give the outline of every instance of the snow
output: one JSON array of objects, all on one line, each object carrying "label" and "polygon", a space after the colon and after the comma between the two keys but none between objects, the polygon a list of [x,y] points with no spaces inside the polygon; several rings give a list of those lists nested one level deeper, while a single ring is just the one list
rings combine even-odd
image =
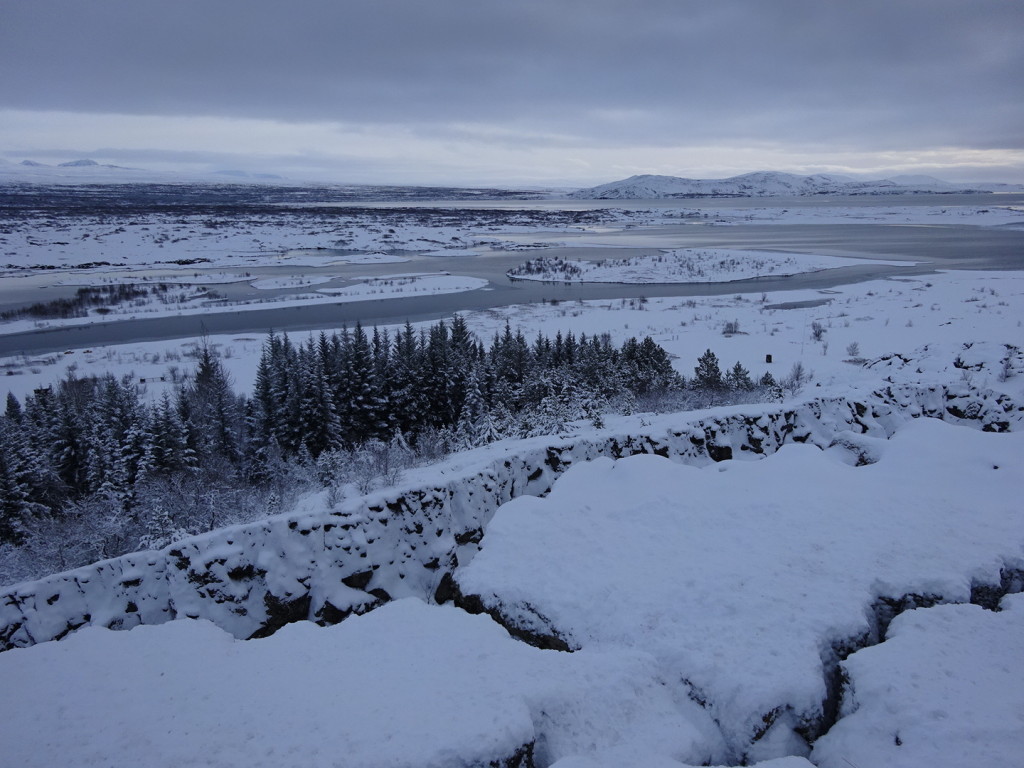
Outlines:
[{"label": "snow", "polygon": [[[196,755],[240,748],[225,764],[297,764],[347,748],[355,765],[457,764],[456,753],[486,763],[536,737],[540,761],[597,767],[748,762],[807,751],[789,727],[819,716],[832,642],[862,638],[874,628],[870,607],[876,598],[914,593],[966,601],[974,583],[999,584],[1001,568],[1024,567],[1016,491],[1024,460],[1020,433],[994,434],[924,419],[907,422],[908,415],[963,402],[940,390],[897,409],[824,400],[791,410],[743,405],[702,414],[620,418],[607,430],[566,439],[538,438],[471,451],[410,475],[411,488],[382,492],[329,511],[321,494],[290,515],[213,532],[160,552],[139,553],[4,591],[2,635],[10,636],[12,611],[27,611],[29,636],[42,640],[86,621],[123,627],[186,615],[212,617],[239,638],[252,633],[273,594],[286,601],[311,593],[310,615],[328,600],[339,611],[374,602],[369,594],[340,582],[359,569],[394,597],[432,594],[438,573],[425,566],[432,557],[448,563],[455,536],[481,526],[486,530],[479,553],[471,543],[458,548],[460,583],[482,573],[517,595],[531,604],[511,606],[539,629],[561,628],[585,647],[573,654],[541,651],[511,640],[488,618],[402,599],[328,629],[301,622],[266,639],[237,644],[207,624],[176,621],[119,633],[88,626],[60,641],[0,654],[0,741],[17,744],[20,765],[53,765],[53,755],[96,756],[97,764],[141,764],[134,749],[195,765]],[[879,461],[854,469],[843,446],[822,449],[853,428]],[[768,459],[711,463],[697,442],[714,441],[750,458],[755,437]],[[585,461],[608,450],[663,452],[702,470],[650,455]],[[556,467],[566,470],[546,498],[519,497],[493,514],[492,499],[546,491]],[[754,741],[767,715],[777,724]],[[238,575],[248,562],[266,574]],[[396,752],[371,751],[371,737]],[[808,766],[791,756],[777,766]],[[267,690],[282,707],[265,705]],[[26,746],[12,734],[32,734]]]},{"label": "snow", "polygon": [[596,765],[623,765],[622,757],[650,754],[698,763],[722,756],[722,747],[709,716],[693,703],[672,695],[650,655],[629,651],[566,654],[535,649],[515,641],[489,619],[407,598],[327,630],[304,623],[290,626],[264,641],[239,642],[207,622],[183,620],[119,633],[91,627],[64,640],[0,655],[0,740],[5,746],[5,760],[23,767],[141,765],[157,768],[186,765],[302,767],[336,763],[350,767],[487,765],[533,743],[538,766],[577,755],[594,759]]},{"label": "snow", "polygon": [[[564,434],[481,448],[408,473],[401,486],[331,507],[324,494],[307,496],[286,515],[180,542],[177,549],[139,553],[2,591],[0,639],[21,646],[61,635],[84,623],[136,629],[119,633],[89,625],[60,640],[0,654],[0,743],[17,765],[315,765],[346,755],[345,765],[445,765],[505,758],[534,739],[536,764],[569,768],[767,760],[765,768],[807,768],[805,734],[828,724],[822,706],[838,651],[881,639],[877,600],[910,594],[956,602],[1024,567],[1018,488],[1024,461],[1020,434],[994,435],[917,416],[1018,427],[1021,416],[998,392],[1024,402],[1023,279],[1020,272],[955,272],[763,295],[577,302],[500,308],[465,314],[470,328],[485,340],[509,323],[526,333],[611,333],[614,341],[651,334],[686,376],[709,346],[723,363],[783,377],[798,362],[815,375],[799,402],[738,406],[686,414],[609,417],[606,431],[575,423]],[[759,224],[886,223],[1024,227],[1024,211],[979,196],[978,205],[738,206],[701,211],[609,211],[603,228],[530,224],[489,229],[478,221],[380,226],[377,212],[339,222],[257,218],[237,226],[205,227],[201,218],[144,216],[118,232],[103,222],[58,217],[0,233],[1,261],[62,267],[53,277],[76,285],[124,279],[103,267],[71,272],[70,265],[107,259],[134,271],[143,265],[200,284],[246,279],[261,289],[305,288],[323,283],[298,269],[306,264],[383,263],[440,255],[477,259],[486,249],[554,244],[645,246],[645,225],[708,226]],[[1021,750],[1021,598],[1010,596],[999,614],[968,605],[916,609],[895,618],[884,642],[846,658],[842,717],[809,756],[824,768],[877,765],[1015,765]],[[196,340],[182,339],[0,360],[8,389],[21,397],[68,374],[134,373],[153,396],[172,389],[190,369]],[[491,619],[425,603],[458,558],[462,592],[480,591],[508,618],[541,632],[558,632],[583,649],[570,654],[538,650],[512,640]],[[482,282],[464,275],[366,276],[344,290],[353,301],[446,288],[477,289]],[[288,625],[269,638],[240,643],[268,620],[270,599],[353,614],[337,627]],[[251,335],[208,338],[241,389],[252,383],[263,338]],[[271,261],[286,268],[276,277],[245,277],[244,270]],[[650,258],[629,265],[651,279],[667,277]],[[278,306],[340,299],[309,292]],[[340,580],[371,571],[366,591]],[[736,460],[712,463],[708,447],[730,451]],[[482,548],[456,542],[482,529]],[[167,621],[185,615],[213,618],[222,630],[202,621]],[[250,579],[230,575],[246,566],[266,571]],[[400,599],[381,607],[371,587]],[[161,262],[204,258],[198,269]]]},{"label": "snow", "polygon": [[302,276],[297,276],[273,278],[264,278],[249,282],[252,287],[263,290],[269,290],[287,288],[296,288],[322,284],[333,281],[335,276],[325,275],[306,275]]},{"label": "snow", "polygon": [[[370,209],[350,211],[343,217],[283,208],[276,213],[225,216],[224,220],[203,216],[148,213],[112,220],[104,216],[74,215],[13,219],[0,235],[0,264],[11,270],[36,269],[115,269],[144,266],[171,269],[183,266],[217,269],[275,265],[387,264],[406,261],[415,253],[467,256],[476,245],[500,246],[502,242],[474,212],[455,212],[445,220],[421,223],[415,214]],[[511,211],[507,219],[512,225],[519,215]]]},{"label": "snow", "polygon": [[1001,612],[986,611],[976,605],[946,605],[904,612],[892,622],[886,642],[858,651],[841,664],[848,678],[842,720],[814,746],[813,759],[822,768],[881,765],[891,768],[958,768],[969,765],[1006,767],[1019,765],[1024,747],[1024,665],[1020,664],[1024,621],[1024,594],[1004,597]]},{"label": "snow", "polygon": [[913,262],[857,259],[832,256],[718,248],[696,249],[666,249],[659,255],[647,255],[594,262],[590,261],[538,258],[510,271],[509,276],[518,279],[545,281],[625,283],[687,283],[728,282],[767,276],[783,276],[863,264],[909,265]]},{"label": "snow", "polygon": [[[951,383],[969,379],[977,386],[991,388],[1024,398],[1024,357],[1012,357],[1017,375],[1001,380],[1002,364],[1010,342],[1024,349],[1017,324],[1024,315],[1024,276],[1019,272],[979,272],[955,271],[907,279],[874,281],[838,287],[825,292],[808,290],[750,296],[697,297],[684,299],[606,300],[513,306],[464,314],[470,328],[483,340],[501,332],[507,320],[531,339],[539,330],[594,334],[609,332],[618,345],[631,336],[649,335],[673,356],[676,369],[690,377],[697,359],[710,346],[724,367],[739,361],[756,376],[768,370],[781,379],[797,361],[814,373],[814,384],[823,391],[843,394],[853,385],[870,387],[885,381]],[[72,350],[67,354],[0,358],[4,388],[22,397],[75,371],[76,375],[129,374],[149,380],[165,377],[171,386],[170,365],[182,376],[193,366],[188,354],[200,342],[199,338]],[[251,386],[264,338],[259,336],[215,335],[206,340],[217,349],[239,388]],[[787,309],[775,308],[779,303],[827,301],[824,305]],[[968,369],[956,367],[956,361],[964,355],[984,355]],[[854,342],[870,367],[862,367],[846,349]],[[814,321],[825,329],[821,343],[809,338]],[[29,320],[0,326],[5,331],[33,326]],[[728,336],[722,333],[727,322],[738,322],[738,333]],[[146,385],[156,397],[163,391],[159,383]],[[767,353],[773,354],[773,364],[764,363]]]},{"label": "snow", "polygon": [[389,253],[376,252],[372,253],[364,253],[348,254],[335,263],[363,264],[400,263],[411,260],[409,258]]},{"label": "snow", "polygon": [[151,275],[147,274],[121,274],[113,275],[86,272],[76,273],[72,276],[54,281],[54,285],[60,285],[90,287],[115,286],[120,284],[135,285],[144,285],[164,282],[173,285],[211,285],[237,283],[251,281],[251,277],[242,274],[226,272],[222,273],[207,271],[201,272],[193,271],[187,274],[179,273]]},{"label": "snow", "polygon": [[[494,309],[465,315],[468,325],[484,340],[501,331],[507,321],[522,329],[528,338],[538,330],[593,334],[609,332],[618,344],[630,336],[650,336],[671,354],[675,367],[690,378],[698,358],[711,347],[724,368],[738,361],[757,377],[769,370],[779,380],[798,362],[814,374],[814,392],[842,396],[855,386],[872,387],[882,382],[909,383],[917,382],[948,383],[968,381],[1024,399],[1024,376],[1003,377],[1003,359],[1011,358],[1010,372],[1024,373],[1019,323],[1024,316],[1024,277],[1018,272],[977,272],[957,271],[919,277],[846,285],[825,291],[807,290],[750,295],[634,300],[602,300]],[[822,341],[812,341],[811,330],[815,321],[823,327]],[[981,356],[969,369],[957,366],[972,355]],[[726,323],[737,323],[738,333],[724,335]],[[847,352],[852,343],[859,347],[856,355]],[[1017,352],[1008,351],[1005,344],[1016,344]],[[765,363],[765,354],[772,354],[773,363]]]},{"label": "snow", "polygon": [[[280,298],[227,302],[211,298],[203,291],[174,295],[174,301],[167,302],[157,299],[141,302],[131,302],[104,307],[103,320],[129,320],[141,317],[156,317],[198,315],[229,308],[233,311],[260,310],[272,306],[282,308],[321,303],[335,304],[382,299],[405,298],[412,296],[449,294],[480,289],[488,285],[488,280],[474,277],[449,275],[408,275],[376,278],[352,278],[350,285],[328,288],[317,288],[315,294],[301,297],[290,295]],[[19,319],[0,324],[0,334],[20,333],[27,330],[88,325],[101,316],[94,311],[86,316],[55,319]],[[299,278],[275,278],[254,286],[263,289],[310,286],[326,282],[334,278],[303,277]]]},{"label": "snow", "polygon": [[776,207],[756,207],[716,208],[713,225],[774,224],[886,224],[909,225],[959,225],[1020,228],[1024,226],[1024,210],[1014,206],[1000,205],[996,200],[987,204],[935,206],[907,206],[878,204],[864,207],[826,206],[780,208]]},{"label": "snow", "polygon": [[499,509],[487,529],[479,554],[455,573],[463,594],[477,595],[514,625],[561,635],[573,647],[588,649],[635,648],[651,653],[664,664],[666,677],[686,680],[711,707],[733,747],[754,749],[752,757],[781,756],[757,753],[759,733],[775,708],[782,708],[775,721],[782,732],[820,719],[827,692],[821,668],[831,646],[871,632],[870,609],[876,598],[935,594],[947,601],[969,601],[972,583],[999,583],[1001,569],[1024,567],[1024,523],[1018,514],[1020,477],[1024,475],[1024,434],[992,435],[923,418],[902,428],[889,442],[879,441],[879,463],[857,468],[811,446],[788,445],[762,462],[734,460],[701,469],[678,465],[662,457],[638,455],[616,461],[604,458],[569,468],[546,498],[518,497]]},{"label": "snow", "polygon": [[487,285],[489,281],[479,278],[441,274],[404,274],[389,276],[385,278],[361,278],[362,281],[350,286],[319,289],[319,292],[351,300],[364,300],[370,298],[388,298],[398,295],[420,294],[433,295],[479,289]]}]

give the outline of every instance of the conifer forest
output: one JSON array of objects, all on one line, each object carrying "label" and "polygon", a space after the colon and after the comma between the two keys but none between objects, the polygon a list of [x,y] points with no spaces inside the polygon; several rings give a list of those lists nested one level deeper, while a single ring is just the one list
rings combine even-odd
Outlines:
[{"label": "conifer forest", "polygon": [[180,538],[281,512],[303,492],[327,488],[333,501],[397,482],[403,470],[502,439],[556,434],[580,419],[600,428],[607,414],[688,408],[779,396],[779,386],[768,374],[756,383],[739,363],[723,373],[711,349],[700,358],[689,381],[675,371],[667,353],[649,337],[614,346],[608,334],[527,338],[508,326],[486,344],[475,336],[461,317],[416,331],[409,323],[397,333],[357,326],[297,342],[273,332],[266,338],[254,381],[241,383],[252,395],[239,394],[218,357],[207,344],[198,349],[194,373],[154,402],[135,378],[67,378],[20,401],[10,393],[0,420],[0,580],[8,582],[138,550],[165,547]]}]

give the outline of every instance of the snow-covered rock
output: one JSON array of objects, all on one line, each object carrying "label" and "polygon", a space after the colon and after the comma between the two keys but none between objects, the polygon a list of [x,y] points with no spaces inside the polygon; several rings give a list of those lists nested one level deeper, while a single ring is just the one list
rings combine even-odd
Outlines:
[{"label": "snow-covered rock", "polygon": [[842,718],[816,745],[813,752],[815,763],[823,768],[876,765],[891,768],[960,768],[967,765],[1008,767],[1019,764],[1024,746],[1024,667],[1021,663],[1021,639],[1024,635],[1024,594],[1004,597],[1002,612],[986,611],[975,605],[945,605],[909,611],[894,619],[884,643],[856,652],[841,664],[845,678]]},{"label": "snow-covered rock", "polygon": [[[573,649],[636,649],[651,653],[664,664],[666,677],[684,682],[692,697],[705,705],[722,727],[730,746],[749,760],[799,754],[801,737],[811,741],[827,726],[830,698],[827,671],[846,650],[876,641],[892,613],[905,607],[968,601],[1012,575],[1024,574],[1024,520],[1019,513],[1020,478],[1024,476],[1024,434],[989,434],[927,418],[902,426],[888,442],[878,438],[880,460],[857,468],[809,445],[787,445],[762,462],[727,461],[712,467],[681,466],[657,455],[599,459],[572,467],[544,498],[522,496],[500,508],[488,526],[478,555],[454,573],[461,601],[471,609],[482,608],[513,630]],[[868,758],[861,765],[884,764]]]},{"label": "snow-covered rock", "polygon": [[[307,765],[344,750],[347,765],[649,766],[764,761],[765,768],[805,768],[806,741],[827,727],[839,690],[838,659],[880,637],[894,614],[916,606],[967,600],[990,606],[1019,585],[1024,569],[1015,494],[1024,461],[1020,434],[1007,434],[1024,421],[1024,409],[1004,395],[970,389],[896,386],[858,398],[823,398],[799,405],[743,406],[650,418],[641,430],[591,430],[575,437],[531,439],[460,454],[429,473],[437,483],[387,491],[334,508],[311,498],[307,510],[196,537],[161,551],[138,553],[2,590],[0,607],[0,671],[0,739],[19,765],[89,764],[193,764],[228,759],[250,765]],[[475,588],[480,606],[536,645],[553,636],[576,653],[547,652],[512,640],[488,618],[422,602],[466,597]],[[236,638],[265,638],[242,644],[203,622],[168,621],[185,617],[210,619]],[[514,553],[507,568],[494,565],[502,551]]]}]

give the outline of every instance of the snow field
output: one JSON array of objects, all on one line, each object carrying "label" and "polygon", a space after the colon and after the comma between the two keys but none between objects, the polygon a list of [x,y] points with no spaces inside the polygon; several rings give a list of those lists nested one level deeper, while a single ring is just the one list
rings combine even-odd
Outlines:
[{"label": "snow field", "polygon": [[[1013,523],[1013,481],[1024,462],[1020,434],[992,434],[922,418],[901,428],[891,441],[858,434],[880,460],[854,470],[845,449],[789,445],[763,461],[718,463],[695,469],[654,456],[575,463],[545,499],[521,497],[500,508],[486,530],[481,550],[459,574],[496,570],[504,582],[524,585],[526,619],[541,615],[562,629],[578,614],[599,638],[573,654],[537,650],[510,639],[491,619],[404,599],[326,630],[301,621],[266,639],[237,644],[208,624],[178,621],[121,632],[88,627],[60,641],[0,654],[0,742],[15,744],[19,765],[53,765],[73,754],[77,764],[309,765],[347,753],[346,765],[443,765],[488,762],[534,740],[536,765],[592,766],[732,764],[807,750],[788,730],[826,695],[823,667],[834,642],[871,632],[870,604],[874,597],[912,592],[967,600],[972,582],[998,583],[1001,567],[1022,567],[1020,523]],[[294,528],[316,529],[331,518],[312,497],[304,517],[220,531],[178,547],[192,558],[189,570],[166,569],[197,594],[176,593],[175,601],[185,613],[214,607],[227,583],[242,593],[253,588],[244,576],[211,581],[202,570],[235,567],[245,530],[280,528],[280,536],[266,541],[256,565],[270,569],[268,584],[279,596],[301,589],[320,534],[282,536]],[[144,594],[154,586],[143,562],[161,553],[139,553],[137,568],[75,571],[67,587],[35,585],[40,597],[58,593],[57,613],[78,610],[74,587],[116,604],[115,584],[138,584],[138,613],[153,614]],[[404,531],[416,522],[401,515],[388,527],[353,529],[348,544],[361,541],[372,565],[392,544],[370,542],[401,523]],[[314,581],[340,608],[368,595],[332,581],[317,565]],[[433,516],[461,515],[465,526],[485,522],[473,509],[481,500],[466,493]],[[777,715],[763,737],[751,745],[746,725],[764,728],[764,704]],[[102,623],[112,616],[95,600],[81,605]],[[810,765],[796,756],[766,765],[790,768]],[[588,451],[572,446],[557,455],[564,463]],[[346,525],[362,526],[373,514],[348,515]],[[734,725],[726,717],[754,709],[748,721]],[[411,579],[377,580],[393,591]],[[458,477],[461,464],[453,460],[441,469]],[[474,545],[460,547],[460,561],[469,561]],[[894,427],[905,420],[894,413],[883,419]],[[515,560],[504,570],[494,552]],[[724,737],[708,726],[712,716],[721,724]],[[481,489],[502,485],[494,476]]]},{"label": "snow field", "polygon": [[[445,217],[420,215],[415,209],[399,212],[369,208],[342,216],[282,208],[277,214],[231,212],[222,219],[207,216],[142,213],[132,217],[73,215],[43,219],[25,217],[0,232],[0,264],[9,269],[51,267],[71,269],[83,264],[96,271],[130,267],[173,265],[194,260],[204,269],[268,265],[268,258],[294,265],[345,263],[388,263],[408,260],[406,253],[465,255],[475,253],[477,248],[518,248],[522,245],[504,240],[503,233],[549,234],[584,231],[584,227],[575,225],[551,226],[551,211],[509,211],[498,226],[486,213],[454,210]],[[618,210],[614,218],[630,221],[632,213]]]},{"label": "snow field", "polygon": [[711,283],[735,281],[767,276],[784,276],[868,263],[894,265],[907,265],[913,262],[809,255],[811,254],[717,248],[690,249],[666,249],[659,255],[648,255],[600,261],[549,259],[540,257],[510,271],[509,276],[518,279],[541,281],[642,284],[649,283]]},{"label": "snow field", "polygon": [[[337,261],[356,263],[364,262],[361,250],[369,256],[368,263],[404,259],[399,256],[381,259],[380,250],[413,250],[418,245],[436,250],[463,230],[453,227],[399,227],[400,232],[389,233],[375,222],[372,212],[363,221],[345,222],[322,216],[311,221],[305,216],[283,213],[275,217],[236,218],[230,221],[213,221],[203,217],[186,217],[149,214],[130,221],[73,217],[18,227],[0,237],[0,259],[18,267],[48,265],[62,267],[107,261],[116,266],[152,266],[201,257],[204,268],[266,265],[268,256],[302,250],[304,259],[316,258],[317,265]],[[352,255],[340,256],[335,249],[352,250]]]},{"label": "snow field", "polygon": [[858,651],[841,664],[848,680],[844,697],[844,715],[832,730],[815,744],[812,759],[822,768],[846,768],[850,765],[883,765],[892,768],[958,768],[966,766],[1018,766],[1024,746],[1024,668],[1021,664],[1020,642],[1024,634],[1024,594],[1006,595],[997,614],[974,605],[946,605],[904,612],[892,622],[885,643]]},{"label": "snow field", "polygon": [[[782,380],[798,361],[814,377],[811,386],[816,394],[844,394],[853,386],[876,386],[880,381],[945,383],[969,382],[1020,397],[1024,394],[1024,376],[1001,377],[1002,361],[1007,355],[1006,343],[1017,345],[1009,370],[1024,374],[1024,361],[1018,350],[1024,347],[1024,276],[1019,272],[956,272],[902,279],[872,281],[823,291],[813,290],[708,297],[601,300],[500,308],[464,314],[471,330],[486,339],[501,331],[507,321],[529,334],[554,328],[577,335],[610,332],[614,341],[649,335],[671,354],[677,371],[692,378],[697,359],[710,347],[725,370],[738,361],[756,378],[767,371]],[[897,354],[901,355],[865,368],[862,363]],[[957,358],[973,360],[970,369],[956,367]],[[737,324],[738,333],[724,334],[727,322]],[[820,341],[813,338],[815,322],[822,327]],[[850,344],[857,344],[857,355],[849,353]],[[774,362],[764,362],[769,353]]]},{"label": "snow field", "polygon": [[[433,274],[394,276],[378,278],[356,278],[351,284],[339,287],[316,289],[316,293],[300,297],[292,295],[286,297],[225,303],[221,300],[211,299],[202,291],[194,294],[188,301],[169,305],[153,299],[141,305],[135,302],[112,306],[104,315],[105,319],[131,320],[140,317],[199,315],[227,309],[238,311],[267,309],[271,302],[275,309],[319,303],[332,304],[423,295],[436,295],[481,289],[489,283],[486,279],[472,277]],[[27,330],[85,325],[95,322],[98,315],[92,314],[87,316],[62,319],[24,319],[9,321],[0,325],[0,334],[22,332]],[[334,278],[303,277],[299,278],[277,278],[266,281],[254,281],[253,286],[259,289],[306,287],[329,281]]]},{"label": "snow field", "polygon": [[[368,587],[384,587],[392,597],[433,591],[438,574],[420,567],[433,556],[447,557],[451,534],[487,525],[479,555],[472,544],[459,546],[460,584],[483,578],[503,614],[539,630],[557,630],[584,647],[573,655],[542,652],[513,641],[487,619],[402,599],[327,630],[297,623],[264,640],[241,644],[207,624],[181,621],[119,633],[89,627],[56,642],[0,655],[0,742],[17,765],[155,764],[260,765],[314,765],[352,755],[345,765],[446,765],[506,758],[534,738],[535,762],[567,768],[747,761],[808,751],[801,737],[820,722],[835,640],[858,642],[875,632],[874,600],[908,594],[966,601],[974,583],[998,584],[1001,569],[1023,568],[1019,505],[1012,480],[1022,476],[1020,436],[990,435],[920,419],[888,441],[879,438],[911,416],[943,408],[909,400],[903,411],[878,418],[885,428],[862,435],[830,412],[810,441],[838,439],[830,451],[792,445],[764,462],[727,462],[694,470],[653,456],[580,463],[596,454],[589,425],[576,425],[577,448],[555,453],[576,464],[545,499],[521,498],[502,508],[490,526],[478,492],[438,502],[434,519],[447,525],[445,537],[425,544],[373,512],[346,510],[348,531],[328,539],[326,498],[311,495],[289,516],[188,541],[194,565],[181,572],[160,553],[143,553],[53,578],[4,601],[5,620],[18,611],[36,612],[28,628],[40,638],[55,636],[83,619],[120,626],[169,619],[168,593],[183,614],[208,615],[244,637],[266,617],[263,588],[284,599],[310,593],[310,614],[324,605],[356,613],[377,604],[367,592],[337,582],[368,560],[380,565]],[[1024,358],[1005,347],[1023,341],[1024,283],[1020,273],[958,272],[765,296],[709,297],[515,307],[469,314],[469,327],[484,340],[510,322],[526,332],[611,332],[615,341],[648,334],[676,356],[676,369],[690,377],[697,359],[710,346],[725,368],[738,360],[756,376],[768,369],[781,378],[798,361],[815,374],[806,396],[848,396],[892,383],[997,389],[1024,401]],[[937,606],[896,617],[886,642],[843,661],[850,679],[842,718],[810,756],[823,767],[1015,765],[1021,750],[1020,600],[1010,596],[1001,615],[970,606]],[[175,243],[173,227],[161,232],[82,237],[92,230],[42,233],[20,251],[65,265],[91,258],[150,260],[203,255],[220,267],[262,263],[278,248],[323,246],[323,231],[296,238],[268,225],[265,232],[218,230]],[[20,396],[66,375],[110,372],[168,379],[146,385],[156,397],[189,369],[189,339],[2,361],[9,390]],[[1020,225],[1024,212],[1005,209],[717,209],[716,223],[877,222]],[[461,254],[473,240],[463,232],[428,228],[361,233],[348,247],[427,248]],[[211,337],[240,388],[252,383],[262,337]],[[511,447],[501,445],[410,474],[409,482],[445,484]],[[652,451],[670,442],[680,419],[639,415],[608,421],[625,435],[646,434]],[[717,440],[741,457],[742,439],[697,414],[690,426],[693,438]],[[269,572],[263,584],[228,575],[255,551]],[[539,476],[527,492],[542,492],[554,475],[542,464],[546,445],[532,441]],[[484,490],[531,475],[517,470],[482,481]],[[775,768],[806,768],[808,761],[793,755],[761,764]],[[766,422],[772,405],[729,409]],[[313,535],[288,534],[287,522],[310,523]],[[317,539],[351,553],[316,554]],[[824,300],[828,304],[782,309],[772,304]],[[878,463],[853,469],[858,453]],[[286,262],[323,264],[312,254]],[[723,335],[725,322],[738,322],[739,333]],[[622,213],[622,222],[658,216]],[[139,603],[126,614],[125,596]]]},{"label": "snow field", "polygon": [[1003,189],[1008,192],[1020,192],[1020,185],[994,185],[954,184],[926,176],[899,176],[891,179],[859,180],[827,174],[797,175],[774,171],[757,171],[723,179],[694,179],[671,176],[643,174],[573,192],[568,196],[579,199],[638,199],[720,197],[751,197],[845,195],[877,197],[898,194],[972,192]]},{"label": "snow field", "polygon": [[[531,339],[538,332],[609,333],[618,345],[631,336],[649,335],[673,356],[676,369],[689,378],[698,359],[709,347],[717,354],[723,370],[738,361],[756,377],[768,370],[781,380],[797,361],[814,374],[814,391],[844,393],[852,386],[872,387],[885,380],[896,382],[970,382],[1024,399],[1024,375],[1001,379],[1006,342],[1024,346],[1020,324],[1024,315],[1024,277],[1018,272],[947,272],[913,279],[872,281],[823,292],[809,290],[759,295],[574,302],[514,306],[464,314],[471,331],[486,342],[509,322]],[[76,376],[131,373],[147,380],[149,392],[157,397],[174,382],[168,367],[182,375],[192,368],[189,355],[200,339],[179,340],[70,350],[71,354],[0,358],[0,372],[6,389],[22,397],[75,371]],[[264,337],[224,335],[208,337],[241,390],[252,385]],[[861,358],[868,361],[897,353],[903,355],[863,368],[847,350],[855,342]],[[822,306],[787,309],[771,308],[777,303],[826,300]],[[1014,355],[1010,372],[1024,373],[1024,358]],[[812,328],[815,321],[824,328],[820,342],[812,340]],[[727,322],[737,322],[739,332],[728,336],[722,333]],[[972,363],[969,369],[955,367],[958,358]],[[772,364],[765,364],[765,354],[773,355]]]},{"label": "snow field", "polygon": [[463,595],[478,595],[512,625],[554,630],[573,647],[598,649],[633,648],[658,657],[668,679],[685,680],[696,697],[707,702],[735,753],[756,760],[801,753],[796,729],[815,736],[828,692],[823,671],[835,643],[850,642],[875,632],[870,606],[880,598],[915,594],[959,602],[970,600],[972,583],[998,583],[1002,568],[1024,568],[1024,524],[1018,515],[1019,479],[1024,471],[1024,435],[991,435],[922,418],[876,446],[882,460],[860,469],[811,446],[788,445],[762,462],[729,461],[700,469],[677,465],[659,456],[634,456],[616,461],[604,458],[568,469],[546,498],[519,497],[500,508],[489,525],[479,553],[455,573]]},{"label": "snow field", "polygon": [[413,294],[432,295],[480,289],[489,284],[486,279],[463,276],[441,275],[426,275],[394,276],[383,278],[367,278],[358,284],[337,288],[323,288],[318,291],[345,300],[360,300],[384,298]]},{"label": "snow field", "polygon": [[722,755],[721,741],[708,715],[666,685],[653,658],[642,652],[626,651],[567,654],[539,650],[514,640],[490,619],[406,598],[326,630],[307,623],[293,625],[262,641],[239,642],[207,622],[179,621],[121,632],[89,628],[62,641],[0,655],[0,676],[17,696],[0,696],[0,742],[5,743],[5,759],[25,768],[60,765],[245,766],[276,768],[341,765],[348,768],[477,765],[506,759],[528,745],[538,766],[576,755],[593,756],[596,765],[624,765],[648,755],[700,763]]}]

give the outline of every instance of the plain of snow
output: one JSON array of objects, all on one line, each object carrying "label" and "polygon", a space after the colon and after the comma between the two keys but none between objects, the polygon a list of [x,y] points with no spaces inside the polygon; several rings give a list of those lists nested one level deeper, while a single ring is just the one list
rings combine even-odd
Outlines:
[{"label": "plain of snow", "polygon": [[[275,217],[254,217],[227,225],[223,222],[210,222],[206,217],[145,214],[113,224],[105,217],[55,216],[44,221],[29,219],[11,224],[0,235],[0,265],[9,270],[32,268],[86,269],[93,271],[145,267],[170,270],[199,266],[206,270],[260,266],[327,266],[339,264],[396,263],[409,260],[411,254],[468,255],[477,247],[505,247],[504,237],[473,222],[471,214],[464,222],[439,224],[391,222],[381,223],[381,213],[369,209],[362,216],[341,220],[322,215],[311,223],[306,216],[283,211]],[[584,231],[582,227],[551,229],[510,224],[501,231],[545,237],[568,231]],[[628,222],[632,215],[622,211],[619,217]],[[521,247],[508,241],[509,248]]]},{"label": "plain of snow", "polygon": [[863,181],[840,175],[820,174],[802,176],[783,172],[759,171],[722,179],[695,179],[661,175],[638,175],[574,192],[571,197],[585,199],[645,199],[699,197],[764,197],[787,196],[846,195],[878,196],[900,194],[1002,191],[1020,191],[1022,185],[954,184],[926,176],[909,176]]},{"label": "plain of snow", "polygon": [[827,223],[965,224],[979,226],[1024,226],[1024,210],[992,200],[979,200],[977,204],[940,206],[888,204],[884,201],[864,206],[742,206],[707,209],[654,208],[620,209],[609,207],[605,225],[552,227],[539,218],[535,226],[508,223],[496,229],[473,223],[471,214],[462,225],[448,222],[438,225],[398,223],[382,226],[378,214],[369,209],[363,218],[339,222],[323,216],[314,225],[301,219],[259,218],[230,226],[211,226],[207,218],[149,214],[113,225],[105,218],[62,217],[13,223],[0,234],[0,264],[15,274],[20,270],[39,267],[74,269],[84,264],[92,272],[141,267],[181,271],[182,266],[199,266],[204,270],[274,265],[298,267],[353,263],[388,263],[410,259],[411,255],[470,255],[481,250],[535,248],[547,245],[576,245],[603,244],[602,234],[617,235],[614,244],[623,244],[620,230],[656,225],[712,226],[775,223],[786,224]]}]

